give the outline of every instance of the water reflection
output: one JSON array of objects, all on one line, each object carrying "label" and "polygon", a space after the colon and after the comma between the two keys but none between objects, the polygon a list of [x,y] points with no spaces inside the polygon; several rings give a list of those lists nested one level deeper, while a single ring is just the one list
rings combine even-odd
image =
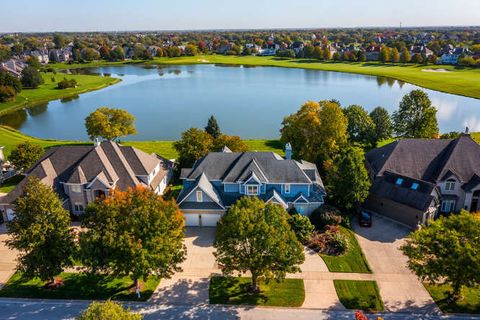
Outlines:
[{"label": "water reflection", "polygon": [[0,124],[4,125],[9,126],[15,129],[20,129],[22,125],[27,119],[27,112],[23,109],[14,112],[3,115],[0,118]]},{"label": "water reflection", "polygon": [[79,95],[74,95],[72,96],[63,98],[59,101],[62,103],[66,103],[80,98]]},{"label": "water reflection", "polygon": [[44,103],[42,104],[36,105],[32,107],[27,109],[27,111],[28,115],[33,117],[41,114],[47,111],[48,105],[48,103]]}]

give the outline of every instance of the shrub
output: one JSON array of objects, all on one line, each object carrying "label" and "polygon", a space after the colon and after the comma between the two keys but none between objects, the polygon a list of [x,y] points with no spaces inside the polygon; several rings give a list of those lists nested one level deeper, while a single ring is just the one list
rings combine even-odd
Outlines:
[{"label": "shrub", "polygon": [[341,215],[339,210],[335,207],[330,205],[323,205],[312,212],[310,216],[310,220],[317,230],[322,230],[328,225],[334,225],[334,226],[342,224],[344,219]]},{"label": "shrub", "polygon": [[75,88],[77,85],[77,83],[75,79],[71,79],[69,80],[65,78],[62,81],[58,82],[57,87],[58,89]]},{"label": "shrub", "polygon": [[0,85],[0,102],[5,102],[14,100],[16,93],[12,86]]},{"label": "shrub", "polygon": [[306,243],[311,237],[314,230],[314,226],[311,223],[308,217],[298,214],[294,214],[289,217],[289,223],[297,238],[301,243]]},{"label": "shrub", "polygon": [[340,255],[344,253],[348,250],[349,244],[348,238],[341,232],[338,226],[328,226],[325,232],[315,232],[307,243],[307,246],[311,249],[323,254],[332,255]]}]

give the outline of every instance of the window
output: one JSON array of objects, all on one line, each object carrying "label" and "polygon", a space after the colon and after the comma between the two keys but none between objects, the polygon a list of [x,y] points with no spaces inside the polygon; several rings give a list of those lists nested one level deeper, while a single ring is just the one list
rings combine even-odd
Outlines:
[{"label": "window", "polygon": [[441,207],[441,211],[444,212],[448,213],[454,211],[455,205],[455,200],[443,200],[442,203]]},{"label": "window", "polygon": [[75,203],[74,206],[74,211],[77,212],[83,212],[84,210],[83,204],[79,203]]},{"label": "window", "polygon": [[397,185],[401,186],[403,182],[403,179],[401,178],[397,178],[396,182],[394,183]]},{"label": "window", "polygon": [[417,183],[412,183],[411,188],[413,190],[417,190],[419,188],[419,184]]},{"label": "window", "polygon": [[454,191],[455,189],[455,181],[453,180],[448,180],[447,182],[446,180],[445,186],[445,190],[448,191]]},{"label": "window", "polygon": [[247,185],[246,188],[246,194],[249,195],[258,195],[259,191],[259,186],[255,185]]},{"label": "window", "polygon": [[75,193],[80,193],[82,190],[81,185],[71,185],[71,191]]},{"label": "window", "polygon": [[196,194],[196,198],[197,202],[203,202],[203,192],[201,191],[197,191]]},{"label": "window", "polygon": [[291,193],[290,192],[290,184],[285,184],[284,187],[284,192],[287,194]]}]

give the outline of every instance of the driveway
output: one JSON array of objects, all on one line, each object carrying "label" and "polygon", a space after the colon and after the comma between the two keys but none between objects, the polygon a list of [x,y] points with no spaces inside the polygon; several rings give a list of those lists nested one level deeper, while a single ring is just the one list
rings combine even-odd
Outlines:
[{"label": "driveway", "polygon": [[208,304],[209,300],[208,298],[209,278],[212,274],[221,273],[215,261],[213,254],[214,249],[213,246],[216,228],[200,228],[190,227],[186,229],[185,244],[187,248],[187,258],[181,265],[183,271],[174,274],[171,279],[162,279],[150,301],[166,304]]},{"label": "driveway", "polygon": [[0,289],[7,282],[10,277],[15,271],[16,261],[15,263],[16,256],[16,252],[8,248],[5,244],[5,240],[7,239],[6,228],[5,223],[0,224]]},{"label": "driveway", "polygon": [[438,308],[423,285],[417,278],[407,267],[407,259],[399,249],[404,242],[404,238],[409,234],[410,230],[406,227],[387,218],[379,215],[373,215],[373,226],[370,228],[361,228],[355,221],[354,228],[360,245],[373,272],[373,275],[377,283],[387,311],[423,312],[437,312]]}]

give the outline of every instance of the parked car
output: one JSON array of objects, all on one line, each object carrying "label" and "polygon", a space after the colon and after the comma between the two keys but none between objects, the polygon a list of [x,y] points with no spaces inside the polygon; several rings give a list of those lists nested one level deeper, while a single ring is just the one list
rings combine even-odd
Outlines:
[{"label": "parked car", "polygon": [[362,210],[359,214],[359,225],[362,227],[371,227],[372,225],[372,214],[366,211]]}]

